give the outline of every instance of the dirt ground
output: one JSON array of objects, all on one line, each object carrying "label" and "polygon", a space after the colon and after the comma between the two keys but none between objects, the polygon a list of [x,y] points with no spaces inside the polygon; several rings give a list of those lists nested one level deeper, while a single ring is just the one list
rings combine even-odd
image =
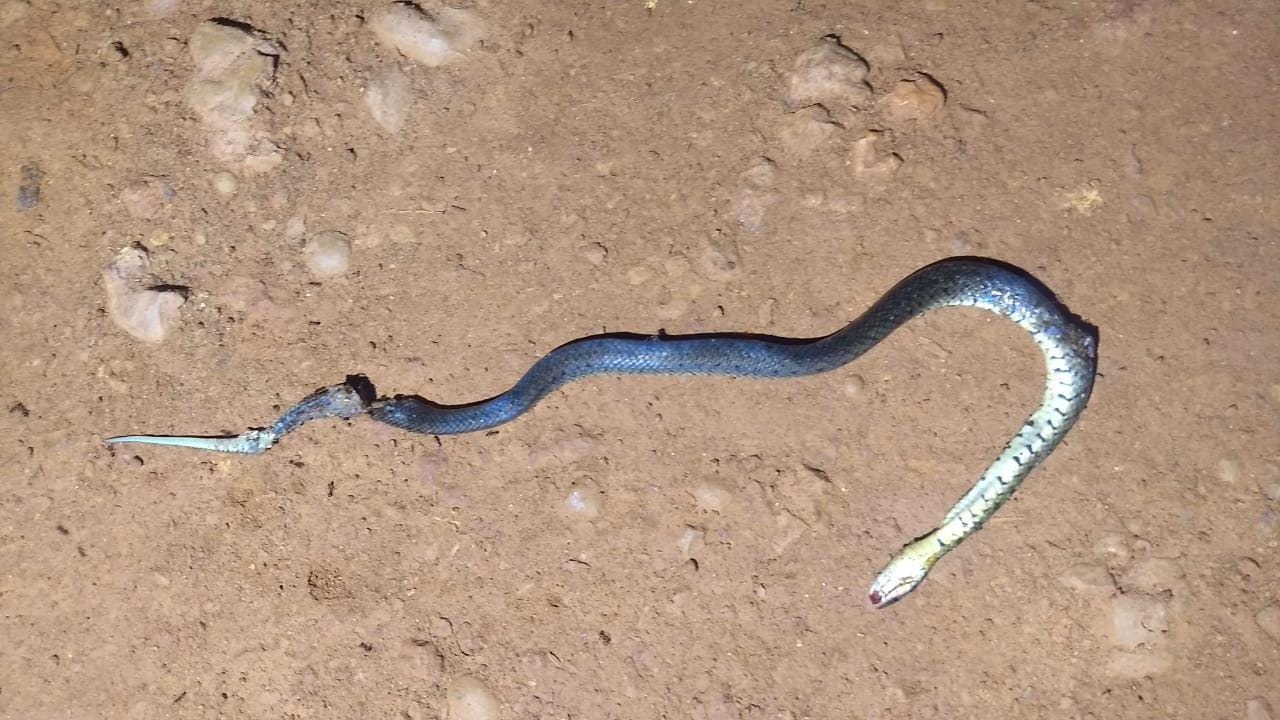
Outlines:
[{"label": "dirt ground", "polygon": [[[503,718],[1280,718],[1280,200],[1279,6],[1269,2],[692,2],[495,3],[467,6],[488,30],[459,62],[428,68],[379,43],[366,22],[380,4],[161,0],[119,3],[0,2],[0,225],[4,250],[0,363],[0,718],[484,718],[491,697]],[[381,391],[462,403],[499,393],[556,344],[599,331],[747,331],[806,337],[838,329],[914,268],[956,253],[996,257],[1030,270],[1101,332],[1100,373],[1092,403],[1070,437],[984,530],[942,561],[918,592],[884,611],[867,604],[866,585],[901,544],[933,527],[1037,403],[1042,377],[1037,349],[1015,325],[973,310],[942,310],[912,323],[855,364],[830,375],[790,381],[605,377],[572,384],[500,431],[456,437],[415,436],[363,419],[307,425],[267,454],[249,458],[101,442],[121,433],[238,433],[349,373],[366,373]],[[233,158],[191,100],[193,32],[214,17],[256,28],[273,55],[249,123],[263,158]],[[148,251],[151,279],[186,297],[161,342],[139,341],[116,323],[102,270],[134,243]],[[820,111],[785,104],[796,58],[830,34],[867,61],[868,102]],[[308,271],[307,241],[328,231],[352,244],[347,272],[319,280]],[[903,119],[885,99],[900,81],[930,82],[946,90],[943,108]],[[366,96],[386,76],[408,79],[402,127],[390,130],[371,114]],[[481,700],[449,710],[450,691]]]}]

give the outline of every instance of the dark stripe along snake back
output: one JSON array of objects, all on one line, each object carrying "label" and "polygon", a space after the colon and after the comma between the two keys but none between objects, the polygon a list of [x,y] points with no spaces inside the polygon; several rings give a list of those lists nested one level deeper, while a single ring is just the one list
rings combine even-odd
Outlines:
[{"label": "dark stripe along snake back", "polygon": [[935,308],[957,306],[981,308],[1011,320],[1029,333],[1046,359],[1046,383],[1042,402],[975,484],[946,515],[939,526],[899,552],[873,582],[868,598],[877,607],[888,606],[918,587],[936,561],[981,527],[1009,498],[1028,474],[1058,445],[1085,409],[1096,374],[1097,336],[1093,328],[1074,316],[1039,282],[1012,266],[980,258],[950,258],[925,267],[905,278],[852,323],[825,337],[803,340],[740,335],[662,336],[604,335],[575,340],[556,349],[537,361],[511,389],[491,399],[463,406],[441,406],[410,395],[368,402],[346,383],[319,391],[286,412],[273,426],[231,438],[138,435],[113,438],[108,442],[143,442],[242,453],[261,453],[299,424],[322,417],[351,417],[366,410],[374,419],[413,432],[447,436],[493,428],[518,418],[555,389],[583,377],[602,374],[713,375],[753,378],[786,378],[829,372],[855,360],[909,320]]}]

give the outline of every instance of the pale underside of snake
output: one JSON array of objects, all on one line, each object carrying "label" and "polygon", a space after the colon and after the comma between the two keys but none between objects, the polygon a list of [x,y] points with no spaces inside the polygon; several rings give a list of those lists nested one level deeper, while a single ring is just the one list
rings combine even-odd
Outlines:
[{"label": "pale underside of snake", "polygon": [[1087,405],[1096,372],[1097,336],[1095,329],[1068,312],[1044,286],[1023,271],[1000,262],[978,258],[950,258],[922,268],[899,283],[856,320],[828,336],[802,340],[742,334],[679,336],[602,335],[579,339],[560,346],[536,362],[510,390],[487,400],[460,406],[442,406],[412,395],[375,400],[369,384],[356,379],[317,391],[288,410],[273,425],[230,437],[134,435],[109,438],[108,443],[147,443],[243,454],[264,453],[286,434],[306,422],[331,417],[349,418],[365,413],[377,420],[408,431],[436,435],[451,435],[490,429],[519,417],[549,393],[574,380],[598,374],[711,375],[753,378],[788,378],[832,371],[853,361],[912,318],[938,307],[963,306],[985,309],[1012,321],[1028,332],[1045,357],[1046,379],[1042,402],[968,492],[951,509],[935,529],[905,546],[875,579],[868,595],[873,606],[884,607],[903,598],[918,586],[939,559],[980,528],[1006,502],[1030,472],[1060,443]]}]

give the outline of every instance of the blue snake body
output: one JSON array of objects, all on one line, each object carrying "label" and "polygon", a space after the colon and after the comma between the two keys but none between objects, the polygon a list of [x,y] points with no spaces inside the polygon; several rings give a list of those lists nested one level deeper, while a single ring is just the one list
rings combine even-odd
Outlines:
[{"label": "blue snake body", "polygon": [[1042,403],[963,498],[949,512],[938,527],[905,547],[875,580],[868,596],[878,608],[899,600],[918,586],[936,561],[983,525],[1015,491],[1025,477],[1059,444],[1086,407],[1096,372],[1097,333],[1065,309],[1043,285],[1022,271],[1003,263],[977,258],[952,258],[924,267],[900,282],[857,319],[828,336],[804,340],[741,335],[663,336],[607,335],[583,338],[558,347],[536,362],[511,389],[490,399],[467,405],[443,406],[412,395],[372,401],[349,382],[316,392],[289,410],[270,427],[230,438],[175,436],[123,436],[108,442],[140,442],[252,454],[264,452],[285,434],[307,421],[327,417],[350,417],[367,411],[375,420],[417,433],[451,435],[491,429],[518,418],[558,387],[593,374],[710,375],[755,378],[788,378],[832,371],[854,361],[912,318],[939,307],[964,306],[985,309],[1015,322],[1030,334],[1045,358],[1046,382]]}]

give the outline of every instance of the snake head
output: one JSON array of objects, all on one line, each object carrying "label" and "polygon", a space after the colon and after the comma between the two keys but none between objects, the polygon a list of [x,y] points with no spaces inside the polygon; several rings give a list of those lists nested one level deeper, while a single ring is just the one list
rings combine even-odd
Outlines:
[{"label": "snake head", "polygon": [[869,591],[869,600],[876,609],[884,608],[900,600],[921,584],[932,567],[946,550],[934,536],[933,532],[905,546],[877,576]]}]

